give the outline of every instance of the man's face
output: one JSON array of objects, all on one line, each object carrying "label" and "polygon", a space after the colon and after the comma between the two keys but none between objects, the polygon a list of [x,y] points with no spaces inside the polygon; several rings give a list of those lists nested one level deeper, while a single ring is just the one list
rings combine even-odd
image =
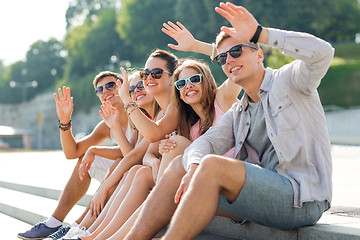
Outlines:
[{"label": "man's face", "polygon": [[[98,87],[102,87],[102,93],[99,97],[99,98],[102,103],[106,101],[108,101],[113,105],[117,103],[122,102],[120,97],[118,93],[118,89],[116,83],[117,79],[113,76],[106,76],[99,81],[96,86],[98,89]],[[113,83],[115,83],[115,87],[114,88]]]},{"label": "man's face", "polygon": [[[228,53],[227,52],[226,64],[222,65],[222,69],[229,79],[238,84],[242,86],[246,84],[245,80],[249,79],[256,73],[259,61],[257,51],[249,47],[243,46],[242,49],[242,53],[239,57],[235,58]],[[219,45],[218,50],[219,53],[223,53],[229,51],[233,47],[240,44],[246,44],[248,43],[243,43],[231,37],[226,39]]]}]

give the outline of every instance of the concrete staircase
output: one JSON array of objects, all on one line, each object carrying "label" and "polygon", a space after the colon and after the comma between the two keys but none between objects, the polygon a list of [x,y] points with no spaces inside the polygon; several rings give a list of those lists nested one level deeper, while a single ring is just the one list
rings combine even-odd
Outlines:
[{"label": "concrete staircase", "polygon": [[[8,224],[1,226],[7,228],[17,228],[15,233],[25,231],[31,226],[46,219],[54,210],[61,192],[75,163],[64,160],[59,152],[37,152],[33,153],[0,153],[0,213],[10,217],[5,221],[15,222],[8,227]],[[337,239],[346,240],[360,239],[360,208],[342,207],[336,206],[325,213],[318,223],[314,226],[301,228],[293,231],[282,231],[262,226],[252,223],[247,223],[243,225],[236,223],[229,219],[221,217],[215,217],[205,230],[196,238],[197,240],[238,239],[278,239],[320,239],[333,240]],[[97,190],[98,184],[91,185],[87,195],[74,207],[65,220],[65,222],[70,223],[76,219],[83,212],[93,193]],[[4,239],[17,239],[15,234],[10,238]],[[29,165],[35,165],[37,168],[30,168]],[[359,193],[352,197],[359,197]],[[158,239],[160,235],[153,239]]]}]

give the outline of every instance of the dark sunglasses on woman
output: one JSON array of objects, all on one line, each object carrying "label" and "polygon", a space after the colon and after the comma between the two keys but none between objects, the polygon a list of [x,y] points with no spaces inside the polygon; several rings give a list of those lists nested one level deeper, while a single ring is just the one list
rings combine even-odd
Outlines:
[{"label": "dark sunglasses on woman", "polygon": [[109,91],[112,91],[116,89],[117,87],[117,86],[116,82],[115,82],[112,81],[107,83],[103,86],[100,86],[95,89],[95,91],[96,95],[100,97],[103,93],[104,89],[104,87]]},{"label": "dark sunglasses on woman", "polygon": [[162,76],[163,72],[165,72],[169,74],[170,76],[173,75],[169,72],[160,68],[155,68],[150,71],[148,70],[147,69],[140,72],[140,77],[142,80],[146,80],[148,77],[150,73],[152,77],[152,78],[156,79],[160,79]]},{"label": "dark sunglasses on woman", "polygon": [[221,53],[214,58],[214,62],[215,61],[220,65],[224,65],[226,62],[227,57],[227,53],[229,53],[231,57],[236,58],[240,57],[242,54],[242,47],[248,47],[252,48],[256,50],[258,50],[258,48],[256,47],[244,44],[241,44],[234,46],[229,50],[223,53]]},{"label": "dark sunglasses on woman", "polygon": [[190,78],[182,79],[178,80],[174,82],[175,87],[179,90],[181,90],[185,88],[187,84],[187,82],[189,82],[193,85],[196,85],[201,83],[202,81],[202,74],[195,74],[195,75],[188,77]]},{"label": "dark sunglasses on woman", "polygon": [[144,88],[144,86],[143,81],[139,81],[136,85],[133,85],[129,87],[129,94],[131,95],[135,92],[136,88],[139,90],[143,90]]}]

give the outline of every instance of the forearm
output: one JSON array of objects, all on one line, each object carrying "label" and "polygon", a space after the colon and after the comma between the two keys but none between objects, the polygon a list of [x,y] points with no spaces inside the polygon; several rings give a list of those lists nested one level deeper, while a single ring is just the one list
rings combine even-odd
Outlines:
[{"label": "forearm", "polygon": [[102,146],[94,146],[96,147],[91,147],[91,150],[94,155],[102,157],[113,160],[123,157],[122,151],[121,150],[118,146],[114,147]]},{"label": "forearm", "polygon": [[[195,44],[193,46],[190,50],[192,52],[200,53],[211,57],[212,55],[213,49],[213,45],[209,43],[203,42],[199,40],[195,40]],[[214,49],[214,56],[218,55],[217,54],[217,51],[215,47]]]},{"label": "forearm", "polygon": [[70,129],[65,131],[61,130],[60,131],[60,139],[63,151],[67,159],[74,159],[79,157],[85,153],[79,154],[77,152],[77,144],[74,138],[70,127]]},{"label": "forearm", "polygon": [[121,126],[113,129],[114,134],[120,150],[121,150],[122,154],[122,156],[124,156],[130,152],[130,151],[134,149],[134,145],[131,144],[127,138]]}]

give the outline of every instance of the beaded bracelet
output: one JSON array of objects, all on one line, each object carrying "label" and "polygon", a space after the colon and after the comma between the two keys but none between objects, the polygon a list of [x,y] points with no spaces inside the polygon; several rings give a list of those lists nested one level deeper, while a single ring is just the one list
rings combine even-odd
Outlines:
[{"label": "beaded bracelet", "polygon": [[63,130],[64,131],[68,130],[69,128],[70,130],[71,124],[71,119],[70,122],[66,124],[62,124],[59,119],[59,129]]},{"label": "beaded bracelet", "polygon": [[124,106],[126,113],[128,109],[128,108],[133,107],[138,107],[138,105],[134,102],[132,101],[128,103]]},{"label": "beaded bracelet", "polygon": [[214,57],[215,51],[215,43],[212,43],[212,54],[210,58],[212,63],[214,63],[214,59],[215,55]]},{"label": "beaded bracelet", "polygon": [[128,114],[129,117],[130,115],[134,110],[139,109],[138,105],[137,107],[136,105]]}]

